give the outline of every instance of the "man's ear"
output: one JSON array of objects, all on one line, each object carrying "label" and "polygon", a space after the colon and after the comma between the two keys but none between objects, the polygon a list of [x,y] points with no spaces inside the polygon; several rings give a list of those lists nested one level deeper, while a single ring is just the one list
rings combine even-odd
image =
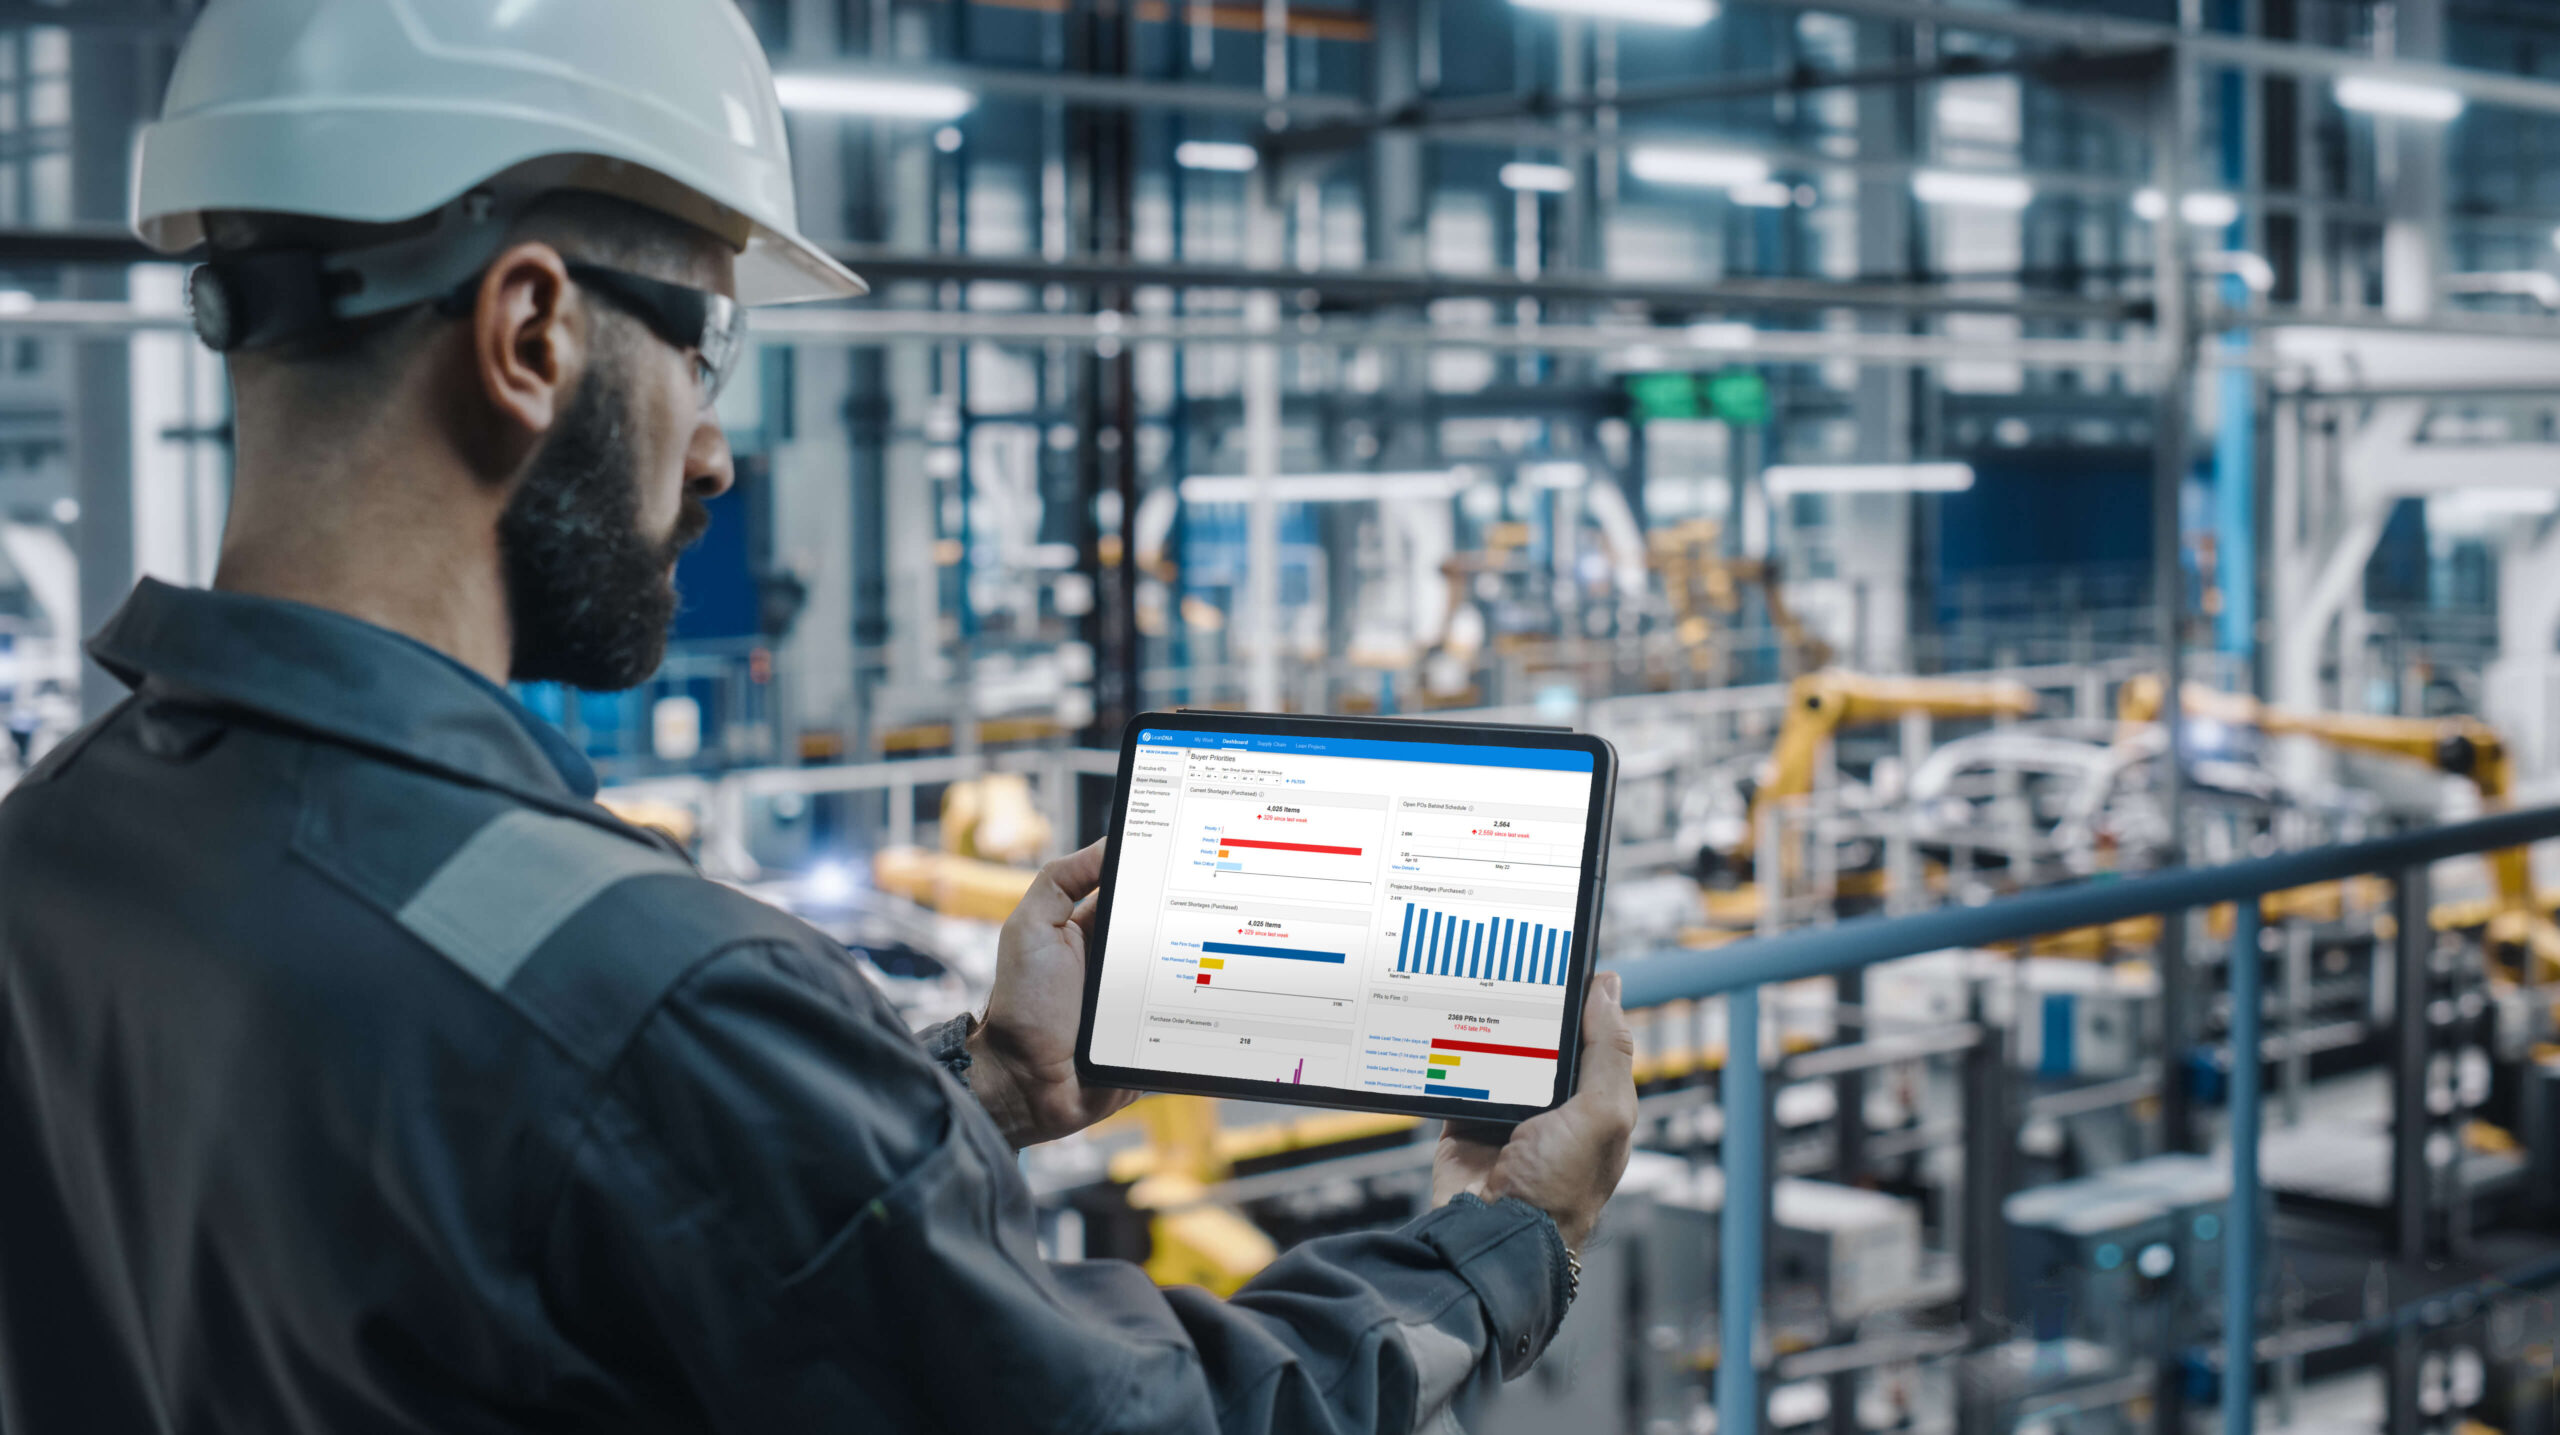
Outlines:
[{"label": "man's ear", "polygon": [[481,394],[525,441],[538,442],[555,424],[587,362],[591,337],[582,307],[571,299],[574,289],[561,255],[548,244],[526,241],[503,250],[483,274],[473,312],[471,355]]}]

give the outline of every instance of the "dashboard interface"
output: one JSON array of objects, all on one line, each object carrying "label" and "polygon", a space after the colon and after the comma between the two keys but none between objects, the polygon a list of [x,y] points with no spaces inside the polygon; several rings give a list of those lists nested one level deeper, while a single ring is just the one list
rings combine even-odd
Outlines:
[{"label": "dashboard interface", "polygon": [[1141,731],[1134,757],[1089,1055],[1095,1063],[1204,1077],[1543,1107],[1553,1100],[1595,767],[1587,751],[1229,732]]}]

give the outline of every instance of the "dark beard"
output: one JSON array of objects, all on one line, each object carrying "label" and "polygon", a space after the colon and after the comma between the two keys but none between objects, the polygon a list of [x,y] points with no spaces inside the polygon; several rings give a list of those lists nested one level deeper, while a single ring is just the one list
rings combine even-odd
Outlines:
[{"label": "dark beard", "polygon": [[500,520],[498,531],[513,633],[512,680],[554,683],[599,692],[626,690],[648,679],[661,665],[678,600],[669,565],[708,528],[709,516],[700,500],[687,496],[673,534],[661,542],[640,531],[638,463],[628,429],[628,387],[620,357],[608,348],[580,386],[560,424],[544,444]]}]

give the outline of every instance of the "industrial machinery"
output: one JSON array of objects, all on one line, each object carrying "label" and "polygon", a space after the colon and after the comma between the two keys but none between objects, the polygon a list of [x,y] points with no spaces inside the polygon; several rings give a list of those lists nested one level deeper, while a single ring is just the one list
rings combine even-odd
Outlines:
[{"label": "industrial machinery", "polygon": [[[1943,860],[1961,848],[1971,864],[2020,867],[2010,881],[2064,880],[2118,867],[2127,856],[2144,862],[2168,840],[2161,774],[2167,744],[2157,729],[2126,733],[2086,722],[1998,729],[1957,739],[1939,747],[1911,773],[1907,788],[1915,839],[1926,854]],[[2189,756],[2185,773],[2190,797],[2262,821],[2267,813],[2296,801],[2272,773],[2256,763],[2229,755]]]},{"label": "industrial machinery", "polygon": [[2013,682],[1877,677],[1828,670],[1799,677],[1790,685],[1780,729],[1763,778],[1754,785],[1747,799],[1747,819],[1731,851],[1701,855],[1703,863],[1741,873],[1752,872],[1766,817],[1780,801],[1812,793],[1831,740],[1844,729],[1896,720],[1913,714],[1937,718],[2024,718],[2034,715],[2039,705],[2033,690]]},{"label": "industrial machinery", "polygon": [[[2378,754],[2424,763],[2445,774],[2470,779],[2486,808],[2502,806],[2510,797],[2513,773],[2507,743],[2494,729],[2472,717],[2410,718],[2364,714],[2302,712],[2270,705],[2250,697],[2188,683],[2182,687],[2181,710],[2190,718],[2254,728],[2271,736],[2302,736],[2340,750]],[[2529,980],[2560,974],[2560,928],[2535,890],[2527,852],[2515,847],[2488,855],[2494,897],[2486,928],[2493,950],[2513,960]],[[2162,682],[2147,674],[2128,681],[2119,694],[2119,715],[2129,723],[2157,722],[2165,705]]]},{"label": "industrial machinery", "polygon": [[1733,557],[1723,551],[1723,525],[1713,519],[1694,519],[1654,531],[1647,536],[1648,559],[1659,580],[1675,621],[1674,631],[1687,650],[1694,674],[1702,676],[1716,672],[1719,629],[1732,629],[1743,612],[1745,593],[1758,590],[1770,625],[1779,639],[1785,677],[1826,669],[1835,656],[1831,646],[1806,628],[1786,599],[1781,566],[1771,560]]}]

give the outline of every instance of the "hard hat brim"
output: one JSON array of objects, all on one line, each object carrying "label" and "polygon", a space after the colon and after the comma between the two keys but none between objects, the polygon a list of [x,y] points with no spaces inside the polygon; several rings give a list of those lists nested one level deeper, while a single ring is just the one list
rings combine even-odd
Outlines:
[{"label": "hard hat brim", "polygon": [[[857,297],[869,292],[866,282],[808,239],[721,202],[713,177],[655,168],[612,154],[600,137],[553,125],[548,132],[511,120],[507,125],[512,154],[493,143],[470,147],[500,162],[498,171],[482,171],[461,156],[428,156],[393,184],[376,175],[376,167],[348,163],[344,149],[365,150],[348,132],[364,128],[342,114],[328,135],[303,125],[292,110],[267,110],[156,124],[143,129],[138,169],[160,176],[148,193],[138,181],[133,229],[150,247],[172,255],[192,248],[205,238],[201,215],[228,194],[257,193],[259,210],[388,225],[420,217],[403,203],[422,188],[447,200],[477,186],[587,189],[618,195],[698,225],[738,245],[737,298],[750,307]],[[362,117],[386,133],[419,117],[385,105]],[[446,111],[433,116],[452,129],[489,117]],[[234,172],[246,166],[264,171],[252,181]],[[442,175],[417,173],[444,164]]]},{"label": "hard hat brim", "polygon": [[739,302],[752,307],[857,297],[869,294],[869,284],[840,262],[801,236],[778,233],[759,225],[737,262],[736,280]]}]

